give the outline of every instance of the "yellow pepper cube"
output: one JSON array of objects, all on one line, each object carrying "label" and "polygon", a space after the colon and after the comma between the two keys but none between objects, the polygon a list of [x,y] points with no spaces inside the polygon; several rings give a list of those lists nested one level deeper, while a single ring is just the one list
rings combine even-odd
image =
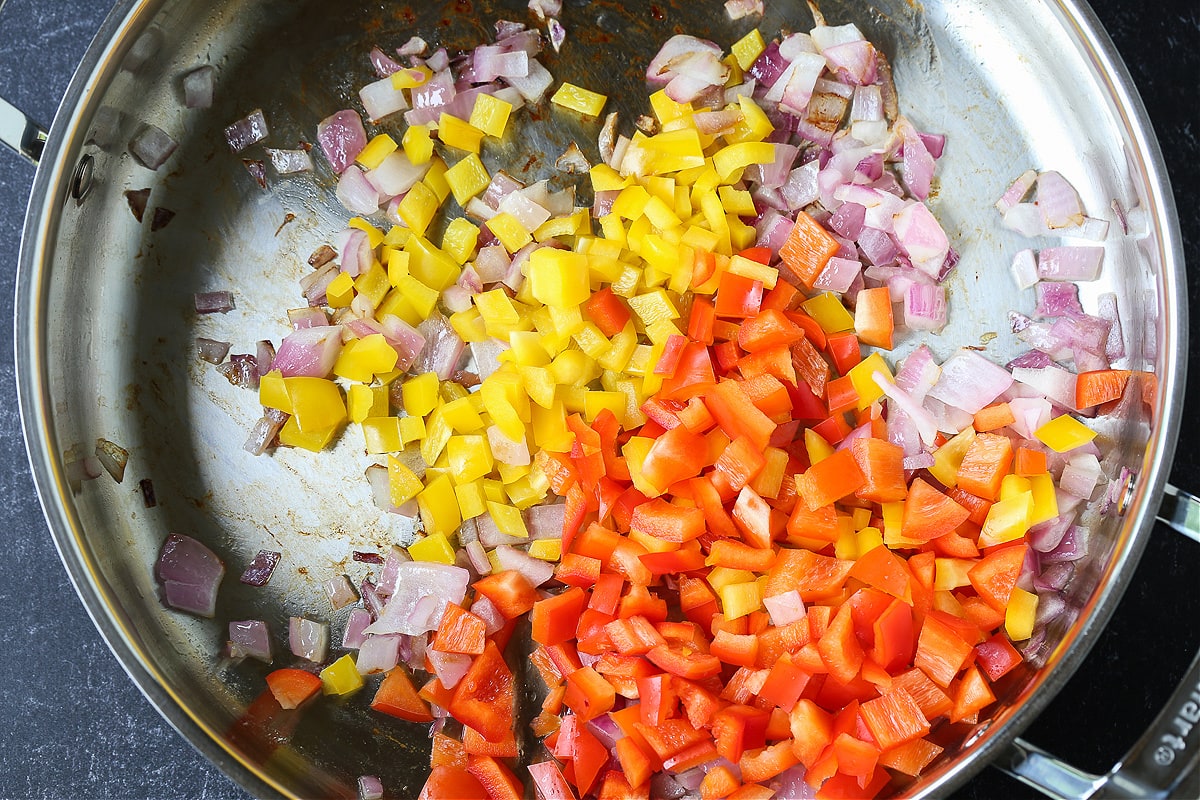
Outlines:
[{"label": "yellow pepper cube", "polygon": [[484,479],[482,482],[486,501],[500,503],[504,503],[506,496],[503,485],[500,481],[493,479]]},{"label": "yellow pepper cube", "polygon": [[728,213],[739,216],[755,216],[756,213],[752,197],[749,191],[736,189],[730,186],[723,185],[718,188],[718,195],[723,205]]},{"label": "yellow pepper cube", "polygon": [[368,300],[373,308],[377,308],[382,302],[391,287],[388,275],[379,262],[373,262],[370,268],[363,272],[354,280],[355,292]]},{"label": "yellow pepper cube", "polygon": [[446,450],[452,472],[456,482],[471,482],[485,477],[492,471],[494,464],[492,453],[485,437],[481,435],[457,435],[451,437],[447,444]]},{"label": "yellow pepper cube", "polygon": [[468,396],[443,404],[441,412],[446,422],[450,425],[452,429],[460,433],[470,433],[481,429],[485,426],[482,419]]},{"label": "yellow pepper cube", "polygon": [[584,402],[584,411],[585,417],[588,422],[594,421],[601,411],[606,409],[612,412],[619,421],[624,415],[626,400],[625,395],[619,392],[609,391],[600,391],[592,390],[587,393]]},{"label": "yellow pepper cube", "polygon": [[409,271],[411,275],[433,289],[441,291],[456,283],[461,274],[459,266],[450,256],[421,235],[412,235],[404,247],[410,255]]},{"label": "yellow pepper cube", "polygon": [[439,396],[439,381],[436,373],[430,372],[410,378],[403,383],[401,390],[403,408],[408,415],[416,417],[422,417],[432,412],[437,405]]},{"label": "yellow pepper cube", "polygon": [[543,501],[546,497],[549,490],[548,483],[544,482],[536,486],[529,475],[504,486],[505,492],[509,502],[519,510],[525,510]]},{"label": "yellow pepper cube", "polygon": [[400,279],[409,275],[410,254],[403,250],[396,249],[389,252],[387,259],[387,271],[389,284],[394,287],[398,286]]},{"label": "yellow pepper cube", "polygon": [[836,294],[829,292],[824,292],[801,303],[803,310],[816,320],[826,334],[830,334],[853,330],[854,326],[854,318],[845,307]]},{"label": "yellow pepper cube", "polygon": [[604,163],[600,163],[590,168],[589,175],[593,191],[606,191],[621,190],[630,184],[630,179],[623,177],[616,170]]},{"label": "yellow pepper cube", "polygon": [[651,94],[649,99],[652,111],[660,124],[665,124],[681,118],[691,116],[693,112],[691,103],[678,103],[669,97],[662,89]]},{"label": "yellow pepper cube", "polygon": [[997,501],[989,509],[978,539],[979,547],[988,547],[1023,537],[1030,526],[1034,503],[1032,492],[1024,492],[1013,497]]},{"label": "yellow pepper cube", "polygon": [[400,434],[404,445],[424,439],[426,435],[426,429],[424,419],[418,416],[407,416],[399,418]]},{"label": "yellow pepper cube", "polygon": [[633,220],[642,216],[651,196],[644,187],[638,184],[633,184],[621,190],[613,202],[611,208],[611,214],[623,219]]},{"label": "yellow pepper cube", "polygon": [[1030,521],[1031,527],[1058,517],[1057,497],[1053,479],[1048,473],[1037,475],[1029,476],[1033,501],[1033,508]]},{"label": "yellow pepper cube", "polygon": [[465,520],[479,516],[486,512],[486,500],[482,480],[477,480],[465,483],[459,481],[454,487],[461,517]]},{"label": "yellow pepper cube", "polygon": [[399,217],[412,232],[418,235],[423,235],[432,221],[440,205],[440,201],[432,189],[421,180],[408,191],[398,205],[396,210]]},{"label": "yellow pepper cube", "polygon": [[465,264],[474,255],[479,233],[479,228],[464,217],[457,217],[450,222],[443,236],[442,249],[460,266]]},{"label": "yellow pepper cube", "polygon": [[528,532],[522,514],[518,508],[499,502],[489,501],[487,505],[489,513],[498,530],[506,535],[521,538],[528,538]]},{"label": "yellow pepper cube", "polygon": [[351,422],[359,423],[370,417],[383,417],[388,415],[389,407],[388,390],[386,386],[368,386],[360,383],[351,385],[348,390],[347,395],[348,416]]},{"label": "yellow pepper cube", "polygon": [[1064,453],[1086,444],[1096,437],[1096,432],[1068,414],[1062,414],[1041,426],[1034,433],[1034,437],[1058,453]]},{"label": "yellow pepper cube", "polygon": [[402,247],[408,240],[412,232],[402,225],[392,225],[384,236],[383,244],[393,248]]},{"label": "yellow pepper cube", "polygon": [[594,323],[588,322],[572,337],[583,352],[594,360],[603,357],[611,346],[608,340]]},{"label": "yellow pepper cube", "polygon": [[511,214],[507,212],[500,212],[487,221],[487,226],[509,253],[514,253],[533,241],[531,233]]},{"label": "yellow pepper cube", "polygon": [[467,122],[446,113],[441,113],[438,122],[438,137],[445,145],[473,153],[479,153],[484,132]]},{"label": "yellow pepper cube", "polygon": [[420,451],[423,459],[427,465],[434,465],[442,453],[450,437],[453,433],[453,429],[445,419],[440,406],[430,415],[426,424],[426,435],[421,442]]},{"label": "yellow pepper cube", "polygon": [[376,169],[385,158],[397,149],[398,145],[387,133],[381,133],[372,138],[354,160],[368,169]]},{"label": "yellow pepper cube", "polygon": [[731,52],[740,68],[747,71],[765,49],[765,42],[756,27],[731,46]]},{"label": "yellow pepper cube", "polygon": [[551,102],[557,105],[574,110],[582,114],[598,117],[607,101],[607,96],[574,85],[564,81],[551,97]]},{"label": "yellow pepper cube", "polygon": [[404,445],[399,424],[399,417],[373,417],[365,419],[361,423],[364,436],[366,452],[370,454],[379,454],[397,452],[403,449]]},{"label": "yellow pepper cube", "polygon": [[347,412],[341,393],[336,384],[329,380],[311,377],[290,377],[283,380],[292,410],[292,414],[301,432],[322,431],[341,424],[347,420]]},{"label": "yellow pepper cube", "polygon": [[1010,639],[1015,642],[1024,641],[1032,637],[1038,604],[1038,595],[1024,590],[1018,587],[1014,587],[1009,599],[1005,617],[1005,629]]},{"label": "yellow pepper cube", "polygon": [[1016,497],[1022,494],[1032,492],[1032,482],[1026,477],[1014,474],[1010,474],[1003,477],[999,497],[1000,501]]},{"label": "yellow pepper cube", "polygon": [[279,370],[271,370],[260,379],[259,390],[259,403],[265,407],[276,409],[291,414],[291,403],[288,398],[285,380]]},{"label": "yellow pepper cube", "polygon": [[463,341],[468,343],[486,340],[488,334],[484,323],[477,308],[470,308],[464,311],[452,314],[448,319],[452,327]]},{"label": "yellow pepper cube", "polygon": [[[609,351],[597,360],[597,364],[604,369],[614,371],[623,371],[631,358],[637,343],[637,333],[632,320],[625,328],[611,339]],[[622,414],[614,411],[619,419]]]},{"label": "yellow pepper cube", "polygon": [[461,523],[457,499],[450,478],[444,473],[427,480],[426,488],[417,495],[418,510],[427,535],[439,533],[449,536],[457,530]]},{"label": "yellow pepper cube", "polygon": [[530,544],[528,552],[530,556],[550,562],[558,562],[561,558],[561,539],[543,539],[534,541]]},{"label": "yellow pepper cube", "polygon": [[695,128],[687,127],[677,130],[666,131],[641,140],[641,146],[649,156],[648,162],[653,168],[653,173],[660,175],[681,170],[703,166],[705,162],[702,143],[699,134]]},{"label": "yellow pepper cube", "polygon": [[642,322],[644,326],[648,328],[658,322],[679,319],[679,310],[663,288],[657,288],[628,299],[630,307]]},{"label": "yellow pepper cube", "polygon": [[415,165],[422,165],[430,161],[434,148],[430,126],[426,125],[415,125],[407,128],[402,138],[401,144],[409,161]]},{"label": "yellow pepper cube", "polygon": [[668,205],[661,197],[653,196],[647,203],[643,212],[653,225],[661,230],[681,225],[683,221],[676,215],[672,205]]},{"label": "yellow pepper cube", "polygon": [[967,451],[975,440],[975,432],[973,427],[968,426],[953,437],[934,452],[934,464],[930,469],[931,474],[947,487],[957,487],[957,475]]},{"label": "yellow pepper cube", "polygon": [[387,465],[389,484],[389,497],[392,505],[398,507],[417,496],[424,488],[422,481],[408,466],[394,456],[388,456]]},{"label": "yellow pepper cube", "polygon": [[476,153],[471,153],[446,171],[445,178],[457,203],[464,208],[469,200],[487,188],[492,178]]},{"label": "yellow pepper cube", "polygon": [[533,296],[540,302],[553,307],[566,308],[578,305],[589,299],[591,293],[587,258],[584,254],[543,246],[530,254],[527,264],[528,276]]},{"label": "yellow pepper cube", "polygon": [[326,289],[327,304],[332,308],[344,308],[349,306],[354,296],[354,280],[348,273],[342,272],[337,275],[329,284]]},{"label": "yellow pepper cube", "polygon": [[532,401],[543,408],[551,408],[554,402],[556,385],[553,374],[549,368],[542,367],[522,366],[519,371],[527,393]]},{"label": "yellow pepper cube", "polygon": [[487,94],[481,93],[476,98],[469,120],[470,125],[482,131],[487,135],[497,138],[502,138],[513,107],[506,101]]},{"label": "yellow pepper cube", "polygon": [[319,452],[332,441],[334,435],[338,429],[338,425],[311,431],[301,431],[296,422],[296,416],[288,418],[278,434],[279,443],[284,446],[300,448],[315,452]]},{"label": "yellow pepper cube", "polygon": [[414,561],[429,562],[451,565],[455,564],[455,552],[448,539],[444,533],[438,532],[418,540],[408,547],[409,554]]},{"label": "yellow pepper cube", "polygon": [[370,248],[374,249],[384,242],[385,238],[385,234],[374,225],[367,220],[361,217],[353,217],[347,223],[348,227],[360,229],[367,234]]},{"label": "yellow pepper cube", "polygon": [[758,582],[752,581],[744,583],[735,583],[723,587],[719,592],[723,612],[727,620],[739,619],[761,609],[762,605],[761,587]]},{"label": "yellow pepper cube", "polygon": [[727,182],[739,171],[754,164],[769,164],[775,162],[775,145],[765,142],[739,142],[734,144],[730,144],[713,154],[712,160],[714,168],[723,182]]},{"label": "yellow pepper cube", "polygon": [[372,334],[363,338],[351,341],[344,345],[335,363],[333,370],[336,375],[361,383],[370,383],[376,374],[386,373],[394,368],[398,359],[398,354],[382,334]]},{"label": "yellow pepper cube", "polygon": [[353,657],[348,654],[338,659],[334,662],[320,671],[319,675],[322,682],[322,690],[324,695],[346,695],[357,691],[363,687],[364,681],[358,670]]},{"label": "yellow pepper cube", "polygon": [[449,186],[445,178],[449,166],[439,157],[435,156],[431,159],[429,168],[423,180],[437,197],[439,204],[443,203],[450,194]]},{"label": "yellow pepper cube", "polygon": [[530,464],[518,465],[513,465],[502,462],[498,462],[496,466],[499,474],[501,482],[507,486],[527,476],[531,468]]},{"label": "yellow pepper cube", "polygon": [[396,288],[408,302],[422,320],[428,318],[436,307],[440,293],[411,275],[400,277]]},{"label": "yellow pepper cube", "polygon": [[415,88],[423,85],[434,75],[429,67],[422,65],[417,67],[401,69],[391,74],[390,79],[393,88],[398,90]]}]

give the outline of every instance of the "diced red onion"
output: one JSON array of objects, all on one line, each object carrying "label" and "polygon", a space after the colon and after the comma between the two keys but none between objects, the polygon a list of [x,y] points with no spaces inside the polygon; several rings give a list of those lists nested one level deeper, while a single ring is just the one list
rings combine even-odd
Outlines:
[{"label": "diced red onion", "polygon": [[443,316],[435,311],[430,317],[420,323],[418,330],[425,339],[425,346],[414,363],[413,368],[417,373],[436,372],[440,380],[449,380],[456,368],[464,350],[465,344]]},{"label": "diced red onion", "polygon": [[261,109],[255,109],[250,114],[225,128],[225,138],[232,152],[239,153],[248,147],[266,138],[269,132],[265,118]]},{"label": "diced red onion", "polygon": [[479,540],[475,540],[466,544],[464,548],[472,567],[479,575],[483,576],[491,574],[492,566],[483,545]]},{"label": "diced red onion", "polygon": [[[405,68],[397,62],[385,53],[378,47],[373,47],[368,55],[370,61],[377,75],[381,78],[385,78]],[[400,53],[402,56],[407,54]]]},{"label": "diced red onion", "polygon": [[228,628],[229,635],[228,644],[229,657],[236,658],[250,657],[268,664],[272,661],[271,645],[269,633],[266,623],[260,620],[247,620],[243,621],[230,621]]},{"label": "diced red onion", "polygon": [[1022,249],[1015,254],[1010,268],[1016,285],[1022,290],[1030,288],[1038,283],[1037,263],[1034,252],[1030,249]]},{"label": "diced red onion", "polygon": [[900,173],[905,186],[914,196],[923,201],[928,197],[935,165],[933,156],[929,153],[916,130],[905,118],[901,117],[894,125],[894,131],[904,139],[903,154],[900,169]]},{"label": "diced red onion", "polygon": [[219,364],[224,360],[228,353],[231,346],[229,342],[219,341],[202,337],[197,337],[196,342],[198,355],[203,360],[212,364]]},{"label": "diced red onion", "polygon": [[213,101],[215,77],[215,68],[210,65],[203,65],[190,71],[184,75],[181,81],[184,97],[184,103],[187,108],[194,109],[205,109],[211,107]]},{"label": "diced red onion", "polygon": [[1056,366],[1051,365],[1040,369],[1016,368],[1012,369],[1012,378],[1034,389],[1051,401],[1066,409],[1074,410],[1076,378],[1075,374]]},{"label": "diced red onion", "polygon": [[646,73],[646,80],[653,85],[662,86],[670,82],[676,75],[673,65],[694,54],[707,53],[718,61],[724,55],[720,46],[710,41],[683,34],[677,34],[666,41],[653,58],[648,66]]},{"label": "diced red onion", "polygon": [[358,595],[349,579],[346,575],[339,575],[326,580],[322,585],[332,607],[336,611],[359,600]]},{"label": "diced red onion", "polygon": [[468,672],[473,661],[471,656],[463,654],[442,652],[434,649],[428,649],[426,655],[434,669],[435,674],[441,683],[448,689],[454,689]]},{"label": "diced red onion", "polygon": [[530,464],[530,454],[528,446],[524,440],[518,441],[511,439],[496,425],[490,425],[486,432],[491,452],[497,461],[512,466],[524,466]]},{"label": "diced red onion", "polygon": [[750,16],[762,16],[764,13],[764,5],[763,0],[726,0],[724,5],[727,14],[730,20],[738,20]]},{"label": "diced red onion", "polygon": [[510,193],[501,200],[498,206],[498,211],[510,214],[517,219],[526,230],[534,231],[550,218],[550,212],[542,206],[529,199],[523,191],[518,190]]},{"label": "diced red onion", "polygon": [[272,370],[279,370],[284,377],[315,377],[324,378],[330,373],[342,348],[341,325],[329,325],[293,331],[282,340],[272,364]]},{"label": "diced red onion", "polygon": [[177,143],[173,138],[156,126],[147,124],[143,124],[131,140],[128,148],[130,153],[139,164],[153,170],[157,170],[173,153],[177,147]]},{"label": "diced red onion", "polygon": [[232,291],[199,292],[194,295],[194,306],[197,313],[205,314],[212,313],[226,313],[235,307]]},{"label": "diced red onion", "polygon": [[555,18],[550,18],[547,23],[547,32],[552,46],[556,53],[560,51],[566,37],[566,28]]},{"label": "diced red onion", "polygon": [[238,387],[256,390],[259,385],[260,372],[256,357],[249,354],[234,354],[228,362],[218,365],[216,370],[233,385]]},{"label": "diced red onion", "polygon": [[246,451],[254,455],[261,455],[273,442],[290,415],[275,409],[264,409],[264,414],[255,424],[243,446]]},{"label": "diced red onion", "polygon": [[528,74],[524,76],[505,76],[504,81],[517,90],[525,101],[531,104],[537,104],[553,82],[553,77],[537,59],[531,59],[528,63]]},{"label": "diced red onion", "polygon": [[525,576],[535,587],[540,586],[552,578],[554,571],[554,564],[530,556],[526,553],[507,545],[501,544],[495,548],[493,554],[502,570],[515,570]]},{"label": "diced red onion", "polygon": [[991,403],[1012,385],[1014,376],[972,350],[960,349],[941,365],[941,373],[938,381],[929,392],[930,396],[973,415]]},{"label": "diced red onion", "polygon": [[804,618],[806,614],[805,606],[798,591],[793,589],[783,593],[765,598],[763,602],[769,614],[773,625],[781,627]]},{"label": "diced red onion", "polygon": [[334,236],[334,247],[340,258],[340,271],[348,273],[352,278],[357,277],[371,267],[373,259],[372,249],[366,233],[359,228],[347,227]]},{"label": "diced red onion", "polygon": [[351,165],[341,172],[336,188],[336,196],[342,206],[354,214],[367,215],[373,214],[378,211],[381,200],[381,196],[376,188],[357,165]]},{"label": "diced red onion", "polygon": [[931,446],[935,441],[937,434],[937,425],[931,413],[915,401],[913,397],[898,386],[889,381],[881,373],[876,373],[871,377],[880,387],[891,402],[896,404],[909,418],[916,427],[923,443],[927,446]]},{"label": "diced red onion", "polygon": [[1084,314],[1078,299],[1078,286],[1072,283],[1054,282],[1039,282],[1034,285],[1036,301],[1034,316],[1039,318],[1056,317],[1072,314]]},{"label": "diced red onion", "polygon": [[1066,588],[1075,573],[1075,566],[1073,562],[1060,562],[1050,565],[1039,574],[1034,576],[1033,586],[1039,593],[1046,592],[1060,592]]},{"label": "diced red onion", "polygon": [[403,549],[393,545],[386,556],[383,568],[376,583],[376,590],[385,597],[390,597],[395,592],[400,575],[399,566],[412,560]]},{"label": "diced red onion", "polygon": [[387,635],[367,636],[360,647],[356,662],[357,671],[362,675],[387,672],[396,667],[400,659],[399,649],[401,636],[396,633]]},{"label": "diced red onion", "polygon": [[386,314],[380,321],[382,328],[382,332],[389,344],[396,350],[398,357],[396,368],[406,371],[410,369],[425,346],[425,338],[418,329],[414,328],[402,319],[394,315]]},{"label": "diced red onion", "polygon": [[[397,633],[415,635],[435,629],[448,603],[462,604],[470,578],[467,570],[454,566],[428,562],[409,562],[396,564],[395,587],[380,618],[367,629],[368,634]],[[418,602],[423,598],[433,599],[426,608],[417,609]],[[385,585],[381,576],[380,589]]]},{"label": "diced red onion", "polygon": [[384,790],[382,782],[377,776],[369,775],[363,775],[358,778],[358,784],[359,800],[382,800],[384,794]]},{"label": "diced red onion", "polygon": [[361,118],[357,112],[346,108],[324,119],[319,124],[317,130],[317,139],[323,153],[334,172],[340,175],[350,167],[367,143],[366,133]]},{"label": "diced red onion", "polygon": [[324,661],[327,653],[329,641],[329,626],[325,623],[294,616],[289,619],[289,647],[294,656],[318,663]]},{"label": "diced red onion", "polygon": [[915,267],[936,280],[939,276],[950,250],[948,240],[945,233],[936,219],[924,204],[916,202],[906,205],[894,219],[894,227],[898,242],[910,259]]},{"label": "diced red onion", "polygon": [[1090,281],[1099,278],[1104,251],[1103,247],[1093,246],[1046,247],[1038,252],[1037,267],[1039,278],[1043,280],[1066,281]]},{"label": "diced red onion", "polygon": [[1098,316],[1110,322],[1109,334],[1105,347],[1105,355],[1111,360],[1122,358],[1126,354],[1122,328],[1119,315],[1117,296],[1113,293],[1103,293],[1098,299]]},{"label": "diced red onion", "polygon": [[1002,214],[1006,214],[1011,209],[1023,201],[1035,184],[1037,179],[1037,173],[1032,170],[1027,170],[1015,179],[1002,196],[996,201],[995,206]]},{"label": "diced red onion", "polygon": [[372,623],[371,613],[364,608],[353,608],[347,620],[343,636],[342,647],[346,649],[359,649],[367,637],[364,630]]},{"label": "diced red onion", "polygon": [[476,598],[469,610],[475,615],[484,621],[486,634],[490,636],[501,629],[507,624],[507,620],[491,600],[481,594],[477,594]]},{"label": "diced red onion", "polygon": [[1040,368],[1048,366],[1054,363],[1054,360],[1047,354],[1039,350],[1031,350],[1006,363],[1005,368],[1011,370],[1017,367],[1036,368]]},{"label": "diced red onion", "polygon": [[[395,88],[390,77],[383,78],[365,85],[359,90],[359,97],[370,121],[377,122],[395,113],[409,109],[409,104],[403,90]],[[402,67],[396,65],[397,70]]]},{"label": "diced red onion", "polygon": [[837,257],[831,257],[822,271],[814,282],[814,288],[839,293],[846,293],[862,270],[862,264],[858,261]]},{"label": "diced red onion", "polygon": [[1051,419],[1052,408],[1050,402],[1040,397],[1027,398],[1019,397],[1007,401],[1014,416],[1014,421],[1010,426],[1018,435],[1031,440],[1035,431]]},{"label": "diced red onion", "polygon": [[565,504],[541,504],[533,506],[523,512],[526,525],[531,540],[560,539],[562,535],[565,518]]},{"label": "diced red onion", "polygon": [[913,281],[904,294],[903,318],[905,326],[911,330],[940,331],[947,323],[948,315],[945,287]]},{"label": "diced red onion", "polygon": [[1044,223],[1049,230],[1081,225],[1084,220],[1084,209],[1078,194],[1072,185],[1057,171],[1047,171],[1039,174],[1036,179],[1037,199],[1036,203]]},{"label": "diced red onion", "polygon": [[212,617],[215,611],[217,589],[225,571],[224,563],[207,547],[193,538],[182,534],[172,533],[165,540],[156,563],[155,574],[163,584],[165,601],[172,608],[206,617]]},{"label": "diced red onion", "polygon": [[397,53],[402,56],[407,56],[422,55],[427,51],[428,45],[424,39],[418,36],[413,36],[403,45],[397,49]]},{"label": "diced red onion", "polygon": [[244,584],[258,587],[266,585],[278,564],[281,558],[281,553],[272,551],[260,550],[242,574],[239,581]]}]

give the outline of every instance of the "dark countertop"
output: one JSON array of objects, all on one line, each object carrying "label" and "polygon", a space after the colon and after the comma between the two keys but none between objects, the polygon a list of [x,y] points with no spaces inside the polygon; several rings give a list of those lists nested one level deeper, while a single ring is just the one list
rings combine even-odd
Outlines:
[{"label": "dark countertop", "polygon": [[[143,698],[105,646],[74,593],[45,526],[28,472],[16,404],[10,327],[0,351],[0,438],[11,452],[0,467],[0,497],[7,507],[8,557],[0,567],[0,638],[10,649],[0,663],[0,713],[11,722],[0,727],[0,798],[241,798],[247,796],[181,739]],[[1200,547],[1159,524],[1123,604],[1078,674],[1026,734],[1030,740],[1092,772],[1104,772],[1121,756],[1171,692],[1200,643]],[[1200,304],[1200,89],[1200,5],[1193,0],[1093,0],[1093,5],[1129,66],[1162,143],[1182,221],[1192,309]],[[111,5],[110,0],[0,0],[0,95],[47,125],[75,67]],[[21,226],[34,169],[4,149],[0,164],[0,291],[11,297]],[[1200,491],[1200,428],[1192,422],[1200,413],[1200,370],[1193,370],[1180,445],[1170,480],[1178,485]],[[958,794],[974,800],[1041,796],[989,768]]]}]

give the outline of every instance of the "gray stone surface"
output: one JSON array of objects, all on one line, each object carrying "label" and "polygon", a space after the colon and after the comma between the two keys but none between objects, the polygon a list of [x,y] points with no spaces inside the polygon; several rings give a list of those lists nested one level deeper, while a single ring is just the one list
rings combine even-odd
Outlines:
[{"label": "gray stone surface", "polygon": [[[0,712],[9,724],[0,725],[0,798],[200,798],[211,800],[246,796],[175,733],[137,691],[102,642],[70,586],[45,527],[27,469],[15,399],[11,325],[0,336],[0,438],[8,452],[0,467],[0,498],[6,510],[4,558],[0,565],[0,639],[7,647],[0,659]],[[1034,741],[1097,770],[1111,764],[1170,691],[1196,646],[1196,618],[1197,548],[1165,534],[1153,541],[1128,601],[1086,666],[1030,734]],[[1128,0],[1098,0],[1093,4],[1129,63],[1164,145],[1183,219],[1186,251],[1193,266],[1200,262],[1200,122],[1197,81],[1200,70],[1200,7],[1192,0],[1145,3]],[[105,0],[9,0],[0,12],[0,95],[48,125],[74,68],[111,4]],[[5,149],[0,152],[0,294],[11,297],[19,238],[33,169]],[[1200,487],[1200,431],[1186,430],[1173,480],[1194,490]],[[1031,791],[988,770],[961,792],[962,797],[1026,797]],[[1160,618],[1164,595],[1191,624],[1180,637],[1176,622]],[[1113,736],[1112,705],[1124,698],[1126,705],[1117,707],[1122,733]],[[1200,280],[1190,280],[1190,297],[1200,296]],[[1177,662],[1161,660],[1168,642]]]}]

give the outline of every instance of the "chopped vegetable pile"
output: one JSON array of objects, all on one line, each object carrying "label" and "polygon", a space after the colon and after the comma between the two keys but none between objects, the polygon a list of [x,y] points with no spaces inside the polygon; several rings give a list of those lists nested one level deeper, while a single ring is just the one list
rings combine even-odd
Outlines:
[{"label": "chopped vegetable pile", "polygon": [[[329,621],[292,617],[288,639],[294,665],[270,671],[253,715],[362,691],[380,714],[434,726],[432,767],[421,798],[522,798],[524,769],[541,798],[681,797],[728,798],[872,797],[903,785],[956,745],[1044,648],[1047,620],[1072,615],[1063,591],[1087,548],[1089,503],[1110,496],[1094,429],[1080,420],[1153,400],[1154,376],[1111,367],[1125,353],[1114,300],[1101,299],[1099,315],[1085,314],[1073,282],[1097,277],[1103,247],[1050,247],[1017,255],[1013,278],[1038,294],[1035,318],[1012,314],[1013,332],[1032,349],[1004,368],[966,347],[941,360],[915,337],[947,323],[946,280],[959,258],[925,202],[945,143],[899,115],[887,60],[852,26],[819,26],[767,43],[755,29],[730,48],[681,34],[668,40],[648,68],[649,114],[625,137],[603,94],[553,78],[539,62],[541,33],[501,21],[496,41],[455,60],[415,38],[397,51],[404,65],[376,48],[369,57],[379,76],[359,93],[372,126],[404,113],[405,125],[370,135],[354,108],[321,120],[315,136],[351,218],[347,228],[314,253],[300,287],[308,305],[288,312],[292,333],[225,362],[230,344],[202,338],[198,352],[236,384],[256,390],[264,412],[245,446],[256,455],[280,446],[320,451],[342,438],[360,436],[379,508],[418,520],[418,539],[383,556],[354,553],[380,570],[357,589],[342,575],[324,583],[348,653],[331,658]],[[489,172],[479,154],[506,134],[511,115],[548,97],[551,113],[597,118],[599,163],[573,144],[558,166],[589,181],[593,207],[577,207],[575,191]],[[1031,235],[1106,235],[1061,174],[1028,172],[996,203],[1006,227]],[[211,617],[224,565],[204,544],[174,533],[157,567],[168,606]],[[545,750],[521,752],[513,657],[532,661],[546,688],[532,727]],[[227,656],[274,662],[265,622],[231,621]],[[270,138],[259,110],[226,130],[235,153]],[[308,150],[265,149],[279,175],[314,168]],[[558,3],[531,2],[557,50],[566,40]],[[262,587],[285,554],[260,552],[241,580]],[[209,314],[234,307],[231,293],[205,293],[195,310]],[[212,70],[194,76],[196,102],[211,102]],[[731,17],[761,14],[761,3],[729,2]],[[360,794],[377,798],[387,787],[363,775]],[[533,642],[509,642],[525,617]],[[886,354],[904,340],[913,345],[899,363]]]}]

